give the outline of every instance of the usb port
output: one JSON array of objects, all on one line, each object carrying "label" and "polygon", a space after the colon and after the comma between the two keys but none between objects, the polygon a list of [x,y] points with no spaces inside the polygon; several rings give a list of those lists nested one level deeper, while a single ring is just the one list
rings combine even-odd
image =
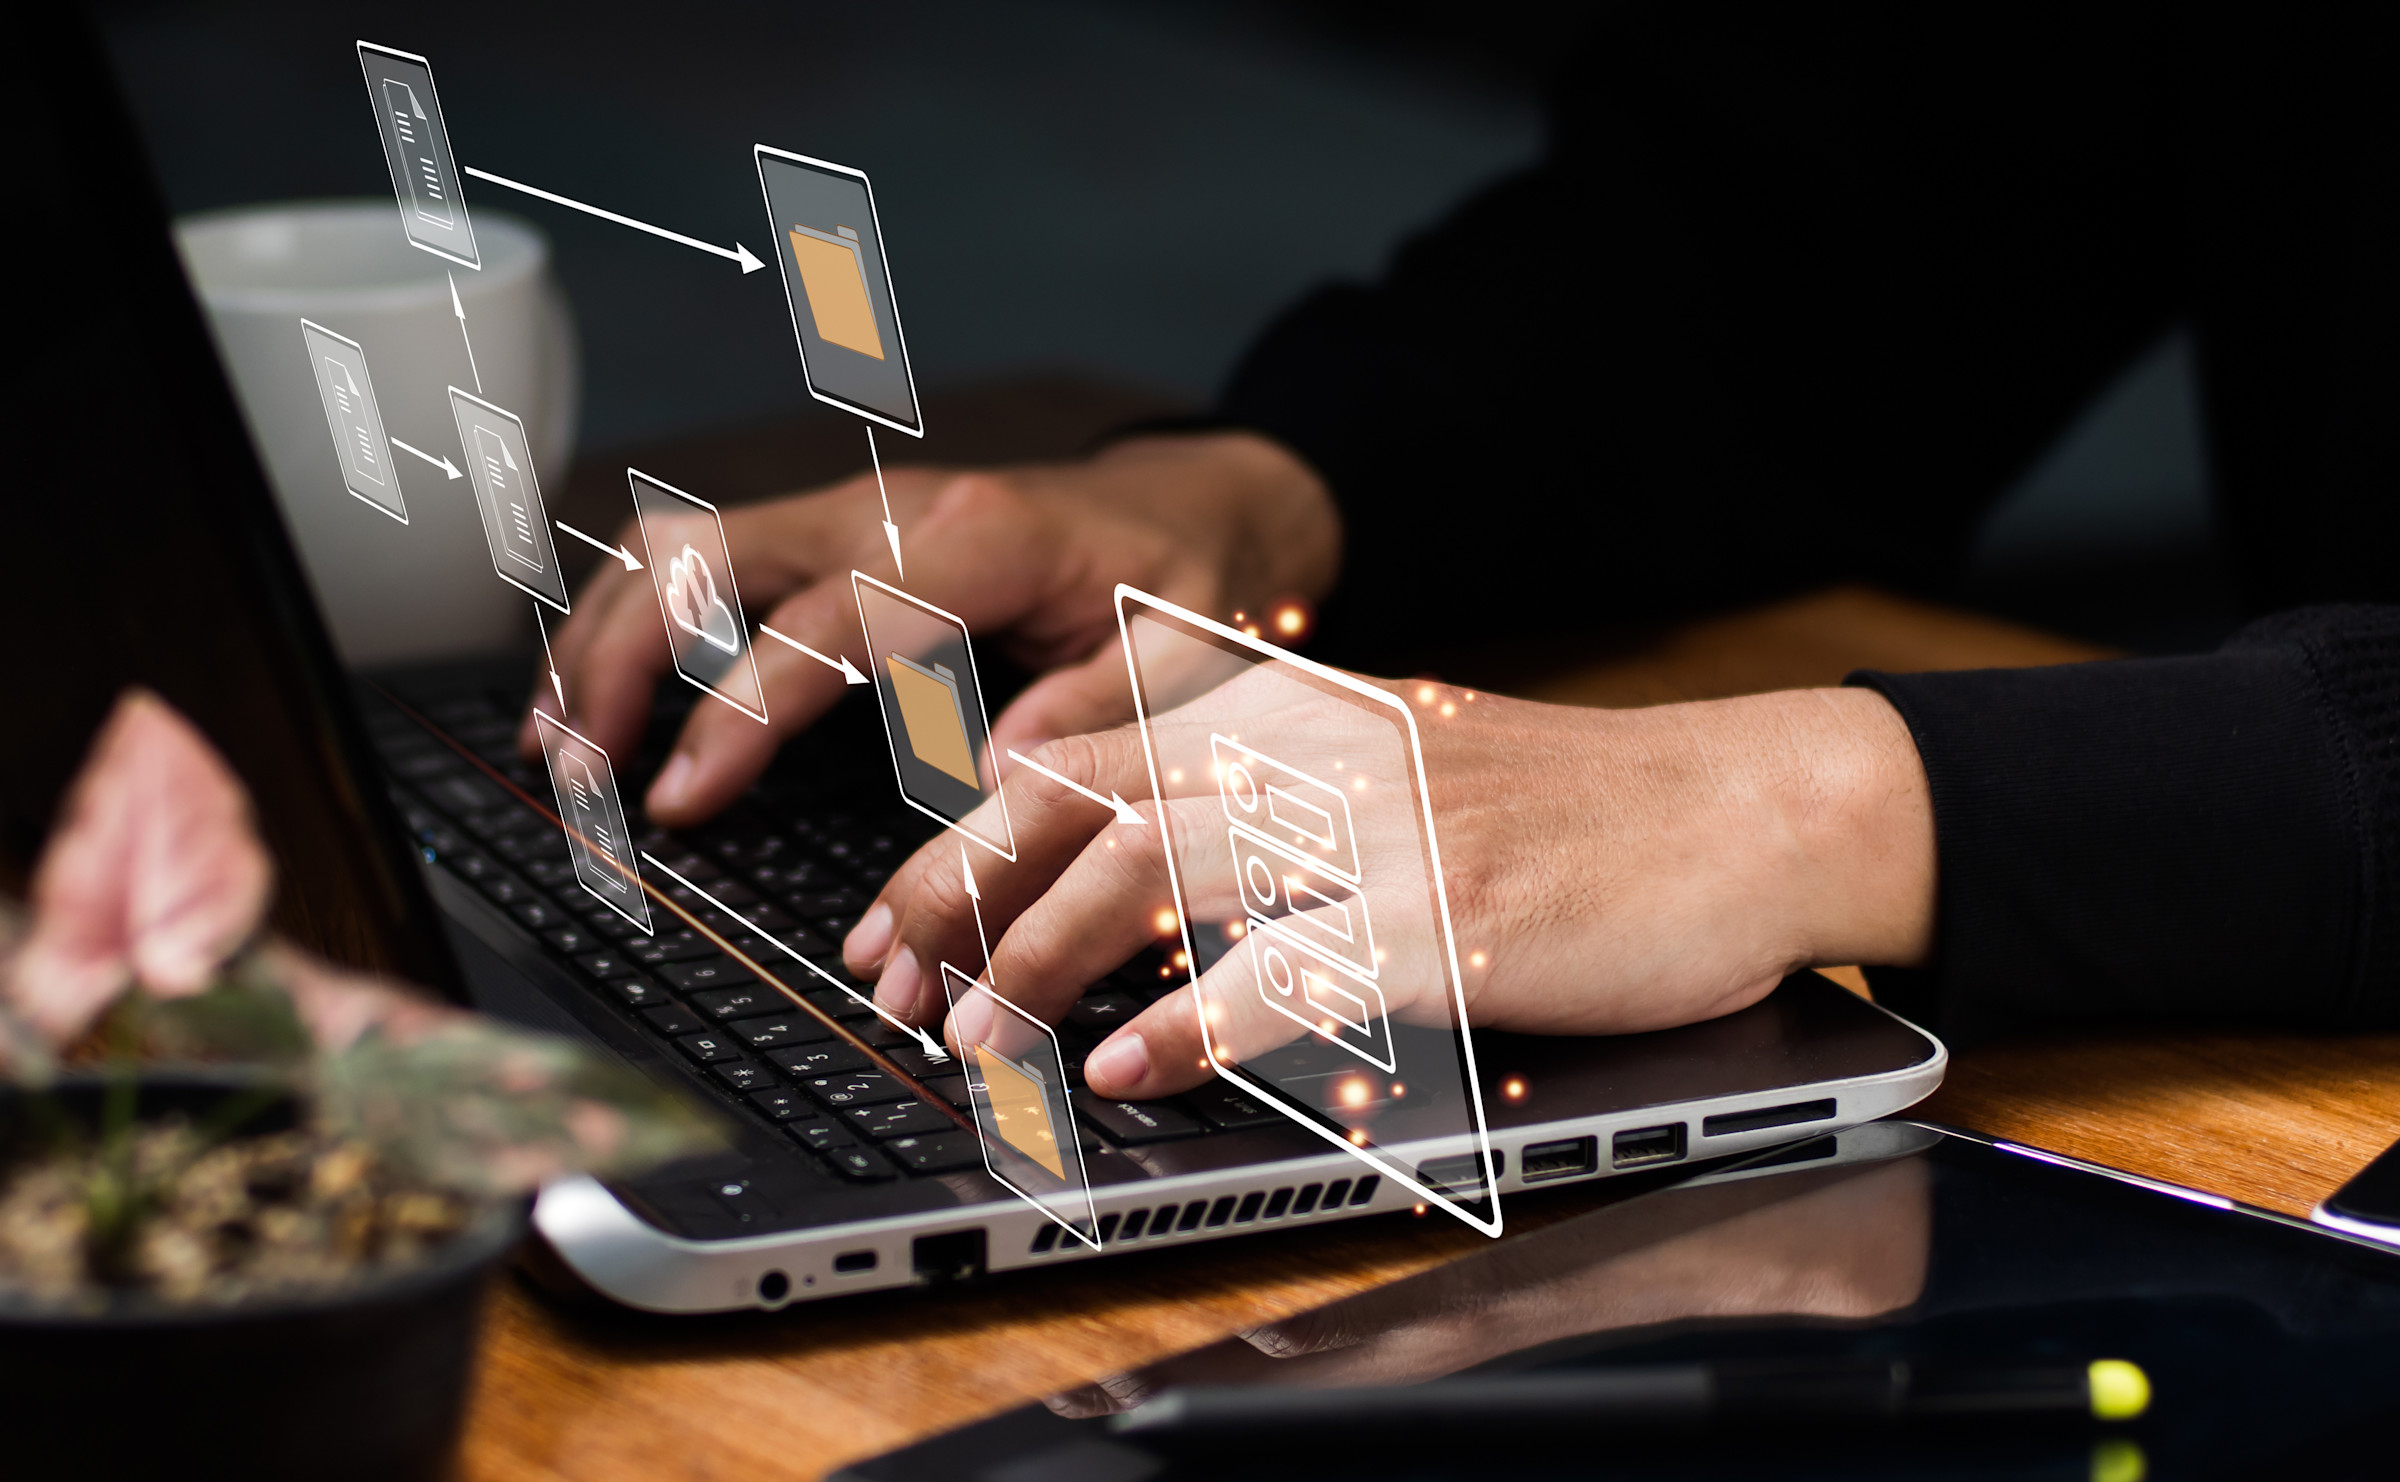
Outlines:
[{"label": "usb port", "polygon": [[1686,1127],[1679,1123],[1617,1132],[1612,1139],[1612,1168],[1625,1169],[1675,1161],[1684,1158],[1686,1149]]},{"label": "usb port", "polygon": [[[1477,1154],[1470,1153],[1431,1160],[1416,1169],[1421,1183],[1443,1194],[1455,1197],[1479,1199],[1484,1196],[1484,1164]],[[1495,1179],[1505,1170],[1505,1152],[1494,1149],[1492,1156],[1492,1173]]]},{"label": "usb port", "polygon": [[1591,1135],[1578,1138],[1528,1145],[1521,1152],[1521,1182],[1528,1184],[1595,1173],[1597,1169],[1597,1139]]}]

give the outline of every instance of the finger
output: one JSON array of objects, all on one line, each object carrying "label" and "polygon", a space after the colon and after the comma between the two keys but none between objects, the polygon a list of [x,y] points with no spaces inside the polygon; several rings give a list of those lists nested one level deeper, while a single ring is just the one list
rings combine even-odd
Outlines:
[{"label": "finger", "polygon": [[[645,800],[651,818],[669,828],[698,822],[716,814],[763,772],[784,740],[800,732],[841,699],[848,686],[844,673],[775,639],[753,633],[748,644],[749,660],[755,663],[763,720],[713,694],[696,706]],[[784,600],[768,614],[764,625],[833,658],[864,651],[849,583],[826,580]]]},{"label": "finger", "polygon": [[1049,673],[1026,688],[1002,713],[992,726],[993,750],[1002,755],[1011,749],[1028,753],[1056,738],[1114,729],[1134,719],[1133,698],[1121,648],[1117,643],[1106,643],[1086,661]]},{"label": "finger", "polygon": [[[971,474],[949,479],[919,522],[908,558],[912,574],[908,589],[950,609],[973,632],[996,632],[1015,622],[1044,597],[1060,547],[1046,515],[999,477]],[[651,816],[669,826],[699,822],[723,808],[764,769],[780,742],[808,725],[842,694],[847,680],[839,671],[769,640],[770,653],[758,653],[767,724],[715,705],[696,709],[648,797]],[[851,582],[840,581],[832,567],[788,565],[781,574],[793,578],[820,569],[823,578],[776,609],[769,624],[830,656],[845,647],[865,653]],[[792,510],[773,539],[759,538],[789,562],[791,547],[807,543],[796,533],[824,526],[822,509]],[[878,526],[873,552],[852,568],[889,582],[897,577]],[[853,555],[860,555],[854,528],[848,536]]]}]

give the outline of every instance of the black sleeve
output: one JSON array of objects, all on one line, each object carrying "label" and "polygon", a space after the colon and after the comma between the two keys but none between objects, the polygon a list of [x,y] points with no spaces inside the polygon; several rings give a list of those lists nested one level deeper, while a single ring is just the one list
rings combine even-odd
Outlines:
[{"label": "black sleeve", "polygon": [[2316,1029],[2400,1026],[2399,896],[2386,876],[2400,845],[2400,608],[2323,606],[2254,623],[2214,654],[2029,669],[1851,677],[1884,695],[1907,721],[1930,781],[1940,868],[1937,961],[1926,971],[1873,970],[1877,999],[1959,1042],[2060,1020],[2239,1021]]},{"label": "black sleeve", "polygon": [[1543,158],[1403,246],[1380,282],[1321,289],[1275,321],[1237,369],[1217,413],[1290,445],[1327,479],[1346,519],[1345,571],[1321,629],[1329,656],[1370,667],[1437,646],[1663,619],[1847,578],[1938,594],[1959,570],[1980,514],[2102,383],[2166,325],[2182,283],[2172,258],[2173,190],[2159,156],[2160,66],[2150,39],[2096,16],[2065,46],[2039,28],[1808,10],[1726,13],[1624,7],[1560,75]]}]

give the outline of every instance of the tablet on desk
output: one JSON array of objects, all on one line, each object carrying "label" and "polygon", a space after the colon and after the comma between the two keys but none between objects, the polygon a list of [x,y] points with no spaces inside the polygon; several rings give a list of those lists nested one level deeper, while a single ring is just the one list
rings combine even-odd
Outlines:
[{"label": "tablet on desk", "polygon": [[[1697,1169],[1674,1182],[1622,1187],[1607,1206],[1403,1281],[1178,1357],[1148,1364],[835,1474],[852,1482],[1061,1475],[1137,1482],[1240,1473],[1250,1482],[1282,1478],[1582,1475],[1604,1457],[1613,1476],[1912,1477],[1973,1462],[1973,1476],[2221,1477],[2350,1474],[2342,1459],[2387,1455],[2390,1412],[2400,1405],[2400,1259],[2374,1246],[2232,1201],[1937,1127],[1887,1121]],[[1944,1376],[1971,1374],[2004,1401],[1982,1416],[1934,1405],[1899,1418],[1802,1400],[1767,1418],[1691,1403],[1688,1375],[1825,1374],[1829,1396],[1871,1371],[1925,1394]],[[2084,1372],[2093,1360],[2124,1361],[2148,1378],[2147,1406],[2066,1410],[2007,1404],[2006,1388]],[[1606,1375],[1650,1377],[1656,1404],[1550,1411],[1520,1398]],[[1487,1415],[1452,1402],[1464,1393],[1503,1400]]]}]

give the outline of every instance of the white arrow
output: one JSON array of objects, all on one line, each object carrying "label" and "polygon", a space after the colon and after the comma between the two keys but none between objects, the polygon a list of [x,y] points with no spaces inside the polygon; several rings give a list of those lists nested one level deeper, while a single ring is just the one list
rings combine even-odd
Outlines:
[{"label": "white arrow", "polygon": [[758,631],[828,666],[838,670],[844,675],[846,684],[859,685],[870,683],[868,677],[857,669],[846,657],[830,657],[762,623]]},{"label": "white arrow", "polygon": [[542,636],[549,676],[559,703],[561,723],[565,720],[567,709],[564,698],[563,682],[555,667],[555,661],[552,655],[542,611],[542,605],[538,600],[535,604],[537,624]]},{"label": "white arrow", "polygon": [[896,574],[905,581],[904,567],[902,563],[898,530],[891,516],[886,487],[871,423],[866,423],[866,431],[884,513],[882,525],[895,562]]},{"label": "white arrow", "polygon": [[1011,749],[1006,753],[1012,760],[1041,774],[1098,804],[1112,809],[1120,822],[1147,827],[1147,821],[1119,795],[1114,793],[1104,796]]},{"label": "white arrow", "polygon": [[579,211],[736,262],[744,274],[756,271],[764,264],[739,243],[731,250],[472,167],[465,167],[465,174],[562,206]]},{"label": "white arrow", "polygon": [[480,378],[467,329],[466,318],[456,287],[454,274],[447,274],[454,315],[460,325],[462,337],[470,363],[471,374],[474,378],[478,396],[482,393]]},{"label": "white arrow", "polygon": [[980,894],[971,867],[967,846],[962,842],[961,857],[964,886],[971,903],[979,937],[986,963],[985,975],[988,980],[992,973],[990,952],[984,927],[980,914]]},{"label": "white arrow", "polygon": [[643,569],[642,564],[622,545],[612,547],[561,520],[553,520],[558,529],[622,562],[627,573]]},{"label": "white arrow", "polygon": [[948,1059],[947,1050],[923,1029],[908,1025],[777,938],[755,925],[694,883],[663,863],[648,851],[642,851],[642,859],[748,929],[754,935],[766,940],[797,962],[872,1011],[902,1033],[912,1035],[931,1059]]},{"label": "white arrow", "polygon": [[387,433],[387,441],[396,447],[442,469],[449,479],[455,480],[463,476],[461,471],[445,457],[435,457]]}]

